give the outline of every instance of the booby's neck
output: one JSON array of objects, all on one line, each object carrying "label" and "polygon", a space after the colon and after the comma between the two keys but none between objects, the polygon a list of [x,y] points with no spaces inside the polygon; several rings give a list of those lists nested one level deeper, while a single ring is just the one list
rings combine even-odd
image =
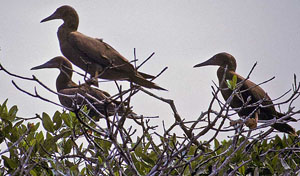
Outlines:
[{"label": "booby's neck", "polygon": [[73,31],[77,31],[79,24],[79,17],[75,10],[71,10],[73,11],[69,11],[68,15],[65,16],[61,19],[65,22],[61,25],[61,27],[66,28]]},{"label": "booby's neck", "polygon": [[60,39],[66,39],[68,33],[74,32],[77,31],[79,24],[79,18],[76,12],[73,14],[71,14],[67,17],[63,19],[64,23],[58,28],[58,32],[57,32],[59,40]]},{"label": "booby's neck", "polygon": [[58,28],[57,35],[59,39],[59,41],[63,41],[68,39],[67,38],[68,34],[72,32],[76,32],[77,30],[78,29],[71,28],[66,25],[64,24],[66,23],[63,24]]},{"label": "booby's neck", "polygon": [[[223,67],[225,66],[220,66],[217,71],[217,75],[220,85],[221,83],[223,79],[223,77],[225,80],[231,80],[233,76],[235,73],[236,67],[231,66],[233,65],[229,65],[226,67],[227,66]],[[226,74],[225,72],[226,70]],[[225,77],[225,79],[224,77],[224,75]]]},{"label": "booby's neck", "polygon": [[72,68],[69,67],[65,65],[62,65],[60,69],[60,74],[58,76],[56,80],[56,85],[57,91],[61,91],[60,90],[76,86],[76,82],[75,84],[72,80],[72,76],[73,72],[72,73]]}]

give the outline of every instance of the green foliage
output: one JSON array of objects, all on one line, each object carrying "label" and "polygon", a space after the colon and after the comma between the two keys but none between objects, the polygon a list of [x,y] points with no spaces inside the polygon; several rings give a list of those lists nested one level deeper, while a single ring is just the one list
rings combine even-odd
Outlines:
[{"label": "green foliage", "polygon": [[[233,141],[229,140],[218,141],[217,139],[212,140],[213,146],[201,151],[196,145],[186,142],[175,135],[161,137],[159,142],[154,142],[153,135],[146,130],[135,141],[120,143],[111,136],[100,135],[101,133],[93,130],[94,125],[89,120],[80,116],[80,122],[75,113],[57,112],[52,116],[44,113],[33,121],[29,122],[25,119],[17,117],[17,105],[7,109],[7,99],[0,107],[0,140],[2,146],[6,144],[6,148],[1,148],[1,156],[0,175],[9,174],[21,175],[25,173],[32,176],[41,175],[94,175],[97,173],[101,175],[121,175],[121,170],[123,174],[130,175],[136,175],[132,170],[132,166],[134,166],[140,175],[147,175],[159,164],[163,167],[153,175],[163,174],[164,175],[203,175],[210,174],[213,167],[219,168],[228,158],[231,161],[220,171],[219,176],[230,172],[236,168],[235,175],[272,175],[291,174],[299,167],[300,159],[297,155],[289,150],[289,148],[300,146],[300,142],[293,136],[284,136],[282,139],[278,136],[269,140],[265,139],[260,142],[247,141],[244,136],[238,139],[237,144],[245,144],[239,149],[231,148]],[[126,161],[118,155],[111,155],[118,150],[123,151],[125,155],[132,159],[133,165],[126,164],[118,164],[121,162],[127,163],[131,161]],[[89,141],[80,140],[85,136],[89,136]],[[43,129],[39,129],[41,122]]]},{"label": "green foliage", "polygon": [[233,75],[232,80],[226,80],[227,85],[229,89],[234,90],[236,88],[237,82],[237,76],[235,75]]},{"label": "green foliage", "polygon": [[45,130],[51,133],[54,133],[54,125],[50,118],[48,114],[44,113],[42,115],[42,120],[43,126]]}]

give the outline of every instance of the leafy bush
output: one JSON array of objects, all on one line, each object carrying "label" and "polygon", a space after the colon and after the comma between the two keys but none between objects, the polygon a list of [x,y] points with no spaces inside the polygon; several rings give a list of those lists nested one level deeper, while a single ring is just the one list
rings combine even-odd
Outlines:
[{"label": "leafy bush", "polygon": [[[232,123],[236,113],[229,107],[230,101],[224,102],[220,101],[218,97],[220,91],[217,86],[213,87],[213,97],[206,111],[202,112],[197,120],[190,122],[183,120],[177,110],[173,100],[160,97],[140,87],[134,86],[127,90],[121,91],[113,97],[122,100],[116,109],[116,113],[112,116],[104,115],[98,122],[88,115],[89,110],[86,105],[73,103],[75,108],[71,112],[63,111],[57,111],[52,115],[43,113],[33,118],[22,118],[17,115],[18,107],[15,105],[8,109],[7,100],[0,105],[0,137],[1,149],[0,153],[2,160],[0,166],[0,175],[130,175],[227,175],[296,175],[300,173],[299,137],[285,135],[281,138],[273,133],[274,129],[269,127],[277,121],[275,120],[266,121],[252,130],[245,127],[245,121],[248,117],[241,118],[238,123]],[[131,98],[141,92],[169,105],[174,117],[174,124],[164,124],[150,125],[150,121],[156,117],[146,117],[132,113],[135,108],[130,106]],[[295,82],[292,93],[289,99],[282,104],[289,104],[289,109],[285,115],[290,116],[300,113],[300,111],[294,111],[293,102],[300,96],[299,85],[295,78]],[[44,84],[35,77],[27,78],[10,73],[0,65],[0,70],[12,76],[29,81],[34,81],[50,91]],[[17,89],[33,97],[55,104],[37,93],[31,93],[21,88],[13,82]],[[235,78],[228,83],[234,91],[238,87]],[[222,133],[231,135],[225,140],[219,141],[217,137]],[[161,135],[155,131],[160,126],[164,131]],[[118,115],[118,108],[124,108],[124,114]],[[218,106],[217,110],[212,108],[214,104]],[[224,123],[232,125],[224,128]]]}]

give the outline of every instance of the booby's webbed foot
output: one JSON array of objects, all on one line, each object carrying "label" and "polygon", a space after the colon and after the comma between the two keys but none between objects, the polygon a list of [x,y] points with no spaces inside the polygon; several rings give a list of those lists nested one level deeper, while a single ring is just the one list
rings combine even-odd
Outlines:
[{"label": "booby's webbed foot", "polygon": [[[257,127],[257,125],[258,119],[256,118],[249,118],[245,123],[245,124],[249,129],[253,129]],[[242,124],[243,122],[243,120],[241,119],[237,120],[235,120],[230,122],[230,126],[234,126],[238,124]]]},{"label": "booby's webbed foot", "polygon": [[257,127],[258,119],[258,115],[259,111],[254,113],[255,118],[249,118],[245,123],[246,126],[250,128],[248,129],[253,129]]},{"label": "booby's webbed foot", "polygon": [[249,118],[245,123],[246,126],[250,128],[248,129],[253,129],[257,127],[257,119]]},{"label": "booby's webbed foot", "polygon": [[91,78],[86,80],[85,79],[86,84],[91,85],[89,86],[93,85],[97,87],[99,87],[98,79],[94,77]]}]

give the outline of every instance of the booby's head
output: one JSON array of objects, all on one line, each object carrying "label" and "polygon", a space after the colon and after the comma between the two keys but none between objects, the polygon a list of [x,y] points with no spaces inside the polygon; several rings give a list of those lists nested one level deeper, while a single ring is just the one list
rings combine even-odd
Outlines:
[{"label": "booby's head", "polygon": [[61,19],[63,20],[65,25],[74,29],[77,30],[79,22],[79,18],[77,13],[73,7],[66,5],[65,5],[56,9],[56,10],[53,14],[46,18],[41,21],[41,23],[52,20],[57,19]]},{"label": "booby's head", "polygon": [[72,65],[66,58],[61,56],[56,56],[58,57],[55,57],[47,62],[41,65],[31,68],[31,70],[35,70],[47,68],[57,68],[61,70],[64,69],[62,70],[67,70],[72,71]]},{"label": "booby's head", "polygon": [[213,65],[220,66],[224,68],[227,66],[227,69],[230,70],[235,71],[237,66],[236,65],[236,61],[234,57],[231,54],[224,52],[214,55],[213,57],[202,63],[195,65],[194,68],[196,67],[200,67],[204,66]]}]

